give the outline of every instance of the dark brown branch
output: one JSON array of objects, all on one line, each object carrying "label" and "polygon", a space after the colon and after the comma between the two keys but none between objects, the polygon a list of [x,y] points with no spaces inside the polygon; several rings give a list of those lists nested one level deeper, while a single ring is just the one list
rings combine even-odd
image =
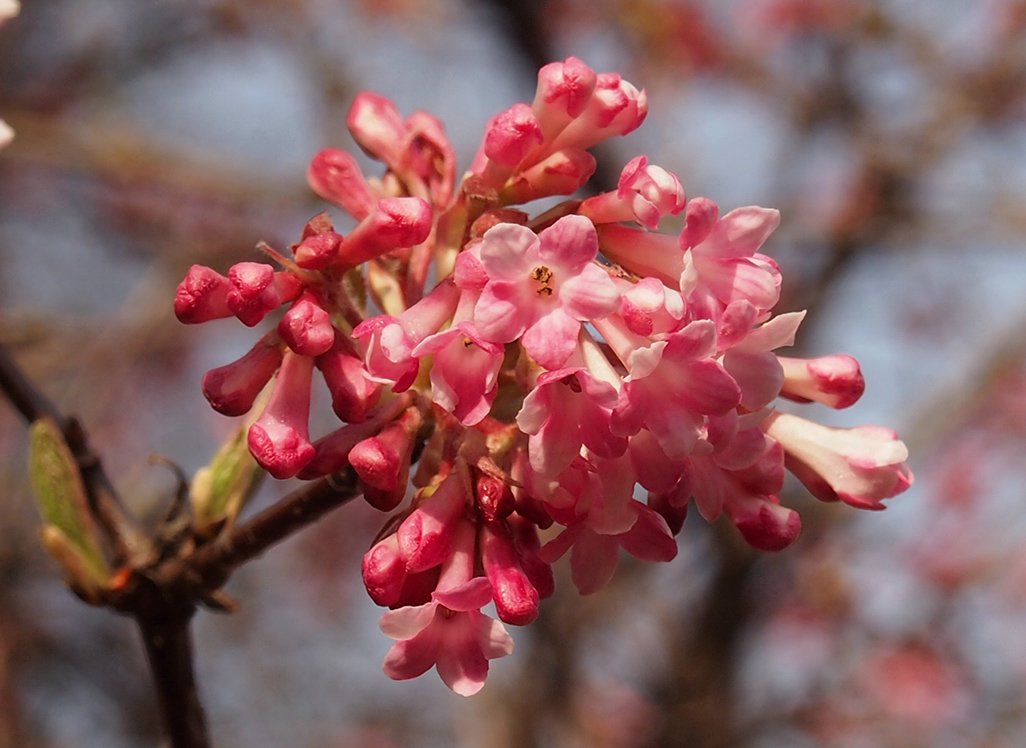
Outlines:
[{"label": "dark brown branch", "polygon": [[259,556],[268,549],[332,510],[341,506],[360,495],[356,473],[349,469],[303,485],[271,506],[229,530],[184,558],[170,562],[157,571],[160,578],[179,578],[203,594],[215,591],[223,584],[237,567]]},{"label": "dark brown branch", "polygon": [[210,745],[203,708],[200,702],[194,675],[190,627],[191,610],[183,610],[178,615],[149,617],[141,616],[136,618],[144,644],[164,725],[173,748],[206,748]]}]

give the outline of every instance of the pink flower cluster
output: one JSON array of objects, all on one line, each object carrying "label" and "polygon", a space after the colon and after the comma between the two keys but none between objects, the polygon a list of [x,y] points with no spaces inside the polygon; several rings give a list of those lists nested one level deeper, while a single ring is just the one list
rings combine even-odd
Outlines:
[{"label": "pink flower cluster", "polygon": [[[350,213],[356,225],[343,236],[325,214],[312,218],[289,257],[267,250],[278,266],[243,261],[223,274],[195,265],[178,288],[174,311],[187,324],[233,316],[251,327],[282,307],[277,323],[243,358],[206,374],[202,388],[214,409],[231,416],[261,408],[248,434],[252,454],[276,478],[314,478],[351,466],[359,476],[367,501],[384,512],[400,508],[412,483],[413,499],[391,519],[364,558],[363,577],[371,598],[390,609],[381,629],[396,641],[384,663],[390,678],[412,678],[435,666],[448,687],[466,696],[482,688],[490,659],[510,653],[514,643],[501,622],[522,626],[537,617],[539,601],[553,593],[552,563],[569,551],[573,582],[583,594],[600,590],[614,573],[621,550],[648,561],[670,561],[690,501],[708,522],[724,515],[756,549],[779,550],[793,543],[801,528],[798,514],[778,501],[786,466],[820,499],[876,510],[911,484],[906,448],[892,431],[877,427],[833,429],[773,408],[777,397],[843,408],[859,399],[864,386],[857,361],[843,354],[807,359],[780,357],[775,350],[791,345],[805,312],[772,314],[782,284],[778,265],[760,250],[780,219],[777,211],[749,206],[725,213],[706,197],[687,198],[676,176],[639,155],[623,168],[617,189],[582,200],[569,199],[535,217],[514,205],[580,190],[595,169],[588,147],[638,128],[646,116],[646,95],[614,73],[597,74],[575,57],[541,68],[534,102],[517,104],[491,120],[469,172],[457,182],[454,156],[439,121],[421,112],[404,119],[388,99],[365,92],[356,98],[347,121],[357,144],[387,167],[381,178],[366,177],[350,154],[330,148],[313,158],[308,179],[316,193]],[[343,426],[315,440],[307,433],[313,371],[319,370]],[[498,622],[481,611],[493,602]]]}]

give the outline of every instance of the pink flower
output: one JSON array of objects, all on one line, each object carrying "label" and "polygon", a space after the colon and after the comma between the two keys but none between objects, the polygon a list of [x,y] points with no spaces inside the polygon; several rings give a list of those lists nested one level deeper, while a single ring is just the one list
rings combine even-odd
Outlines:
[{"label": "pink flower", "polygon": [[805,315],[805,311],[777,315],[759,327],[746,330],[742,338],[725,352],[722,364],[742,389],[741,405],[749,410],[754,411],[764,407],[777,397],[784,382],[784,373],[779,358],[770,352],[778,347],[793,346],[796,332]]},{"label": "pink flower", "polygon": [[601,534],[592,529],[584,522],[569,526],[542,549],[542,557],[549,562],[554,561],[571,549],[571,577],[575,586],[582,595],[595,593],[605,587],[611,579],[617,566],[620,547],[641,560],[670,562],[678,553],[676,541],[665,520],[661,515],[640,502],[631,499],[629,509],[634,515],[634,521],[626,531],[616,534]]},{"label": "pink flower", "polygon": [[453,316],[459,297],[459,289],[448,279],[437,285],[433,291],[397,317],[382,315],[365,320],[353,330],[352,337],[358,339],[367,338],[365,360],[366,369],[373,381],[392,384],[394,392],[402,392],[411,386],[419,369],[419,359],[412,353],[417,345],[428,336],[438,331],[440,327]]},{"label": "pink flower", "polygon": [[482,264],[489,277],[475,308],[474,319],[482,336],[497,343],[506,343],[521,337],[524,348],[543,367],[553,369],[562,365],[576,346],[582,321],[604,316],[615,310],[618,300],[616,288],[606,272],[593,262],[599,250],[594,227],[586,217],[565,216],[537,235],[526,227],[513,224],[501,224],[490,229],[483,237],[480,253]]},{"label": "pink flower", "polygon": [[818,498],[825,501],[839,500],[860,508],[879,510],[885,508],[882,501],[903,492],[912,484],[913,476],[905,463],[909,451],[893,430],[873,425],[846,429],[837,429],[818,424],[793,415],[775,412],[765,419],[763,427],[768,436],[780,442],[786,453],[787,468]]},{"label": "pink flower", "polygon": [[620,314],[629,330],[636,335],[644,337],[672,332],[680,327],[685,314],[686,305],[681,295],[676,290],[669,288],[656,278],[647,277],[633,284],[621,280],[622,288]]},{"label": "pink flower", "polygon": [[457,417],[465,425],[475,425],[487,416],[496,393],[498,373],[505,353],[502,346],[484,340],[477,332],[473,322],[463,321],[446,330],[427,337],[413,349],[412,355],[419,357],[434,353],[434,362],[431,369],[432,396],[434,401]]},{"label": "pink flower", "polygon": [[610,425],[611,411],[617,400],[617,392],[610,384],[595,379],[583,368],[566,368],[542,374],[538,379],[536,386],[527,396],[516,419],[521,431],[530,435],[529,452],[532,468],[545,475],[553,476],[563,471],[577,457],[583,444],[602,457],[617,457],[626,450],[628,440],[611,432]]},{"label": "pink flower", "polygon": [[685,192],[676,176],[660,167],[650,164],[643,154],[630,161],[622,170],[617,190],[588,198],[581,205],[578,212],[597,223],[609,223],[623,221],[636,221],[650,229],[656,229],[662,217],[666,215],[676,215],[685,209]]},{"label": "pink flower", "polygon": [[715,221],[716,205],[706,198],[695,198],[687,205],[686,225],[680,236],[680,247],[684,252],[684,267],[680,279],[680,289],[689,300],[706,298],[723,308],[738,300],[749,302],[761,313],[770,310],[778,301],[780,289],[780,273],[774,261],[757,251],[779,223],[779,211],[753,206],[738,208]]},{"label": "pink flower", "polygon": [[397,641],[386,655],[383,669],[386,675],[397,680],[417,677],[433,666],[447,686],[459,695],[470,696],[478,692],[483,686],[488,674],[488,660],[512,654],[513,640],[501,623],[480,612],[480,608],[492,601],[492,587],[487,578],[473,576],[475,527],[465,519],[460,525],[453,553],[443,568],[430,602],[414,607],[405,607],[385,613],[380,621],[381,631]]},{"label": "pink flower", "polygon": [[[672,458],[685,457],[703,432],[706,415],[720,415],[733,410],[740,403],[741,389],[721,364],[711,358],[715,351],[715,332],[712,322],[699,319],[664,339],[628,352],[616,351],[627,362],[630,373],[626,379],[612,417],[613,431],[622,435],[632,435],[642,428],[650,430],[656,438],[665,454]],[[616,350],[617,342],[609,340]]]},{"label": "pink flower", "polygon": [[365,179],[355,158],[347,152],[332,147],[321,151],[313,158],[306,175],[311,187],[319,196],[344,208],[357,220],[361,220],[371,213],[378,201],[378,197]]},{"label": "pink flower", "polygon": [[575,57],[569,57],[564,61],[547,64],[539,70],[537,87],[532,109],[542,127],[546,139],[550,140],[574,119],[582,114],[592,97],[598,77],[594,71],[579,59]]}]

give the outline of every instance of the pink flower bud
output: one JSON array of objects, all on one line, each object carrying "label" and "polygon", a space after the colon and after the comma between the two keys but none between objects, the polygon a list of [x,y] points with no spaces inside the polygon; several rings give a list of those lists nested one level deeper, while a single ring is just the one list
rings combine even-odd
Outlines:
[{"label": "pink flower bud", "polygon": [[425,240],[430,233],[432,225],[432,211],[427,202],[417,197],[382,198],[373,211],[357,225],[342,242],[339,259],[346,267],[354,267],[390,251],[416,245]]},{"label": "pink flower bud", "polygon": [[763,421],[762,427],[768,436],[780,442],[785,451],[787,468],[818,498],[825,501],[840,500],[860,508],[879,510],[885,508],[882,501],[903,492],[912,484],[913,476],[905,463],[908,456],[907,449],[892,430],[881,427],[869,426],[846,429],[834,429],[793,415],[774,412]]},{"label": "pink flower bud", "polygon": [[200,265],[192,265],[183,280],[178,286],[174,303],[174,313],[181,323],[190,324],[202,323],[214,319],[229,317],[233,313],[228,304],[228,295],[230,287],[229,279],[208,267]]},{"label": "pink flower bud", "polygon": [[231,267],[228,276],[231,286],[227,295],[227,306],[246,326],[255,326],[271,311],[298,296],[302,289],[302,282],[290,273],[282,272],[275,272],[271,265],[253,262],[241,262]]},{"label": "pink flower bud", "polygon": [[332,223],[326,214],[321,213],[309,221],[304,229],[301,241],[292,247],[297,265],[303,268],[313,270],[324,269],[335,263],[343,236],[334,231]]},{"label": "pink flower bud", "polygon": [[603,73],[598,76],[593,94],[582,114],[568,124],[554,139],[551,148],[558,149],[571,146],[587,149],[613,136],[625,135],[640,126],[647,114],[647,98],[644,91],[640,91],[616,73]]},{"label": "pink flower bud", "polygon": [[790,399],[807,402],[814,401],[839,409],[848,407],[856,402],[864,392],[865,383],[857,360],[848,355],[837,354],[810,359],[777,357],[784,370],[784,384],[780,394]]},{"label": "pink flower bud", "polygon": [[511,514],[507,520],[507,525],[519,554],[521,567],[527,575],[532,585],[537,591],[541,600],[551,597],[555,589],[554,575],[550,564],[546,563],[539,555],[541,545],[538,533],[538,526],[516,514]]},{"label": "pink flower bud", "polygon": [[501,187],[512,173],[531,151],[541,146],[543,139],[542,130],[530,107],[520,103],[494,117],[487,126],[481,149],[470,170],[481,176],[483,184],[495,188]]},{"label": "pink flower bud", "polygon": [[452,473],[402,522],[397,531],[400,552],[405,560],[408,571],[419,572],[441,564],[451,555],[456,530],[466,508],[466,500],[458,473]]},{"label": "pink flower bud", "polygon": [[261,339],[252,349],[239,359],[229,364],[208,371],[203,378],[202,391],[214,410],[226,416],[239,416],[249,412],[257,396],[273,375],[282,362],[282,350],[276,339],[272,334]]},{"label": "pink flower bud", "polygon": [[532,166],[516,174],[502,189],[500,196],[504,204],[526,203],[539,198],[555,195],[570,195],[582,187],[593,175],[596,167],[596,162],[593,156],[583,149],[570,147],[558,150]]},{"label": "pink flower bud", "polygon": [[372,211],[377,201],[374,192],[364,177],[356,160],[352,155],[339,149],[331,148],[320,151],[312,160],[307,173],[307,179],[313,191],[321,197],[342,207],[356,219],[361,220]]},{"label": "pink flower bud", "polygon": [[724,505],[724,511],[735,525],[749,545],[759,550],[776,551],[786,548],[796,540],[801,530],[801,521],[797,512],[779,504],[779,499],[775,495],[759,496],[736,492],[728,495]]},{"label": "pink flower bud", "polygon": [[592,69],[576,57],[569,57],[564,61],[547,64],[539,70],[536,92],[532,105],[532,109],[547,139],[551,139],[572,120],[581,115],[591,99],[598,76]]},{"label": "pink flower bud", "polygon": [[624,221],[635,221],[655,230],[664,215],[676,215],[685,208],[685,193],[677,177],[658,166],[650,165],[645,156],[638,156],[627,164],[622,171],[617,190],[590,197],[581,204],[578,212],[590,218],[595,223],[612,223]]},{"label": "pink flower bud", "polygon": [[301,355],[315,357],[327,352],[333,345],[336,335],[328,312],[322,307],[318,298],[313,292],[306,290],[295,302],[282,318],[278,326],[278,334],[292,350]]},{"label": "pink flower bud", "polygon": [[371,380],[368,376],[362,361],[357,355],[347,337],[339,331],[335,331],[333,347],[316,358],[316,365],[320,371],[331,394],[333,410],[340,420],[349,423],[357,423],[364,420],[368,411],[377,402],[381,389],[381,384]]},{"label": "pink flower bud", "polygon": [[687,203],[685,214],[685,224],[679,238],[679,243],[682,250],[694,247],[702,243],[710,233],[717,222],[719,215],[719,209],[716,203],[705,197],[696,197]]},{"label": "pink flower bud", "polygon": [[498,616],[502,621],[514,625],[528,625],[538,616],[539,593],[521,566],[510,532],[505,526],[498,523],[485,522],[480,526],[479,539],[482,565],[493,590],[493,598]]},{"label": "pink flower bud", "polygon": [[366,91],[358,94],[354,100],[347,117],[347,125],[355,140],[366,153],[390,165],[398,161],[399,152],[406,135],[406,129],[401,116],[394,104],[388,99],[378,94]]},{"label": "pink flower bud", "polygon": [[364,555],[362,563],[362,576],[368,594],[375,603],[382,606],[392,606],[398,603],[407,574],[405,564],[399,552],[396,534],[391,534],[378,542]]},{"label": "pink flower bud", "polygon": [[495,522],[503,519],[513,512],[515,508],[515,500],[509,485],[498,477],[481,472],[477,472],[475,479],[475,492],[478,508],[484,518],[489,522]]},{"label": "pink flower bud", "polygon": [[308,423],[310,404],[310,390],[313,362],[311,358],[286,351],[268,404],[262,415],[249,429],[248,442],[250,450],[257,462],[276,478],[281,479],[295,476],[314,457],[315,451],[308,438]]},{"label": "pink flower bud", "polygon": [[405,149],[401,155],[401,164],[396,169],[405,181],[412,182],[414,176],[422,183],[423,189],[414,184],[407,184],[410,193],[420,195],[425,191],[430,203],[437,208],[447,207],[453,195],[456,167],[455,154],[440,119],[424,112],[414,112],[406,121],[407,132]]},{"label": "pink flower bud", "polygon": [[377,490],[365,491],[365,499],[379,510],[389,511],[399,504],[405,495],[410,467],[410,461],[417,434],[423,422],[423,417],[416,407],[406,409],[398,420],[388,425],[375,436],[366,439],[355,445],[349,454],[349,462],[367,488]]}]

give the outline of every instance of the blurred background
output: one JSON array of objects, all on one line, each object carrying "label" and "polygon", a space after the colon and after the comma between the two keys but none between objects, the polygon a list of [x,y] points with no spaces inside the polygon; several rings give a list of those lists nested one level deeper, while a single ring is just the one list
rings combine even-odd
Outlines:
[{"label": "blurred background", "polygon": [[[677,561],[657,567],[623,563],[610,588],[581,600],[565,579],[535,625],[513,631],[516,653],[495,663],[483,694],[468,700],[452,695],[434,675],[394,684],[379,671],[390,641],[376,630],[379,611],[362,591],[358,561],[384,518],[355,502],[246,567],[228,584],[241,609],[232,616],[201,612],[195,620],[197,669],[215,746],[319,747],[463,746],[505,748],[1026,746],[1026,81],[1026,2],[1019,0],[580,0],[501,2],[497,0],[24,0],[21,15],[0,29],[0,114],[18,133],[0,156],[0,338],[63,410],[81,416],[111,475],[142,517],[165,509],[175,477],[148,459],[158,453],[193,473],[235,426],[209,409],[198,388],[202,373],[247,351],[253,334],[229,320],[186,330],[170,314],[174,288],[192,262],[223,269],[255,254],[258,240],[283,248],[323,206],[304,185],[307,161],[323,146],[354,147],[343,125],[348,102],[362,88],[384,93],[406,114],[423,108],[443,119],[465,169],[489,117],[516,101],[531,101],[538,66],[572,54],[648,89],[651,114],[640,130],[603,147],[593,189],[609,188],[625,162],[639,153],[679,174],[689,196],[708,195],[726,209],[752,203],[781,209],[783,224],[764,249],[781,264],[786,286],[778,311],[811,309],[798,338],[804,355],[846,352],[860,359],[869,387],[851,410],[809,414],[835,425],[892,425],[908,442],[918,482],[881,514],[816,503],[796,487],[783,499],[804,516],[798,544],[779,554],[754,554],[738,543],[733,528],[687,520]],[[25,472],[25,431],[14,410],[0,402],[0,748],[156,746],[161,738],[142,651],[130,621],[84,605],[69,593],[40,545]],[[269,479],[255,503],[263,505],[292,487]]]}]

